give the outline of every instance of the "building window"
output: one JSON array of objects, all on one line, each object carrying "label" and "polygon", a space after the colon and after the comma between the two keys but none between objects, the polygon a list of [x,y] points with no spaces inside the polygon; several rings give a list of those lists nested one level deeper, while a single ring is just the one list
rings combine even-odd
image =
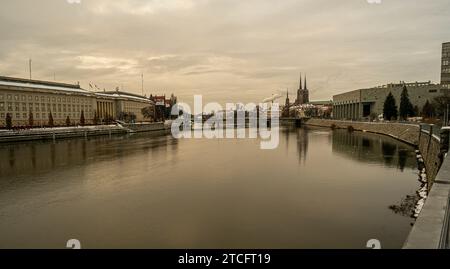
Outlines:
[{"label": "building window", "polygon": [[35,104],[36,108],[35,106],[35,111],[38,112],[39,110],[39,103],[37,103]]},{"label": "building window", "polygon": [[9,101],[7,105],[8,107],[8,111],[12,111],[12,103],[10,102]]},{"label": "building window", "polygon": [[4,111],[5,106],[3,102],[1,102],[0,105],[0,111]]},{"label": "building window", "polygon": [[23,113],[22,115],[25,120],[27,117],[27,113]]},{"label": "building window", "polygon": [[15,101],[18,101],[19,100],[19,96],[17,95],[15,95],[14,98]]},{"label": "building window", "polygon": [[56,112],[56,104],[52,104],[52,111],[55,112]]},{"label": "building window", "polygon": [[2,94],[0,94],[0,100],[4,100],[4,95]]},{"label": "building window", "polygon": [[37,96],[35,96],[35,101],[39,101],[39,97]]},{"label": "building window", "polygon": [[16,113],[16,118],[19,119],[20,117],[20,113]]},{"label": "building window", "polygon": [[61,104],[58,104],[58,112],[61,112]]},{"label": "building window", "polygon": [[21,98],[22,101],[26,101],[26,96],[24,95],[22,95]]},{"label": "building window", "polygon": [[20,111],[20,104],[19,103],[15,103],[15,111]]},{"label": "building window", "polygon": [[12,100],[12,95],[8,94],[7,97],[8,100]]},{"label": "building window", "polygon": [[28,100],[31,101],[32,101],[32,96],[30,96],[32,95],[28,96]]},{"label": "building window", "polygon": [[429,93],[437,93],[437,90],[435,89],[431,89],[433,90],[429,90]]}]

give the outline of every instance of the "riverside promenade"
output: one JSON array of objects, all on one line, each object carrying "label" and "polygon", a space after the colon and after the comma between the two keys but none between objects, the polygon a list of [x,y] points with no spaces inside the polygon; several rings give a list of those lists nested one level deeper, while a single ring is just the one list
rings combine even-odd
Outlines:
[{"label": "riverside promenade", "polygon": [[143,132],[150,132],[167,130],[166,125],[161,122],[159,123],[147,123],[125,124],[106,125],[86,126],[63,127],[43,128],[37,128],[17,130],[0,130],[0,143],[5,143],[29,141],[40,140],[50,140],[97,136],[112,135]]},{"label": "riverside promenade", "polygon": [[349,129],[359,131],[375,133],[389,136],[414,146],[418,149],[419,153],[424,162],[429,188],[429,192],[424,205],[404,245],[404,249],[446,249],[450,248],[450,237],[449,233],[450,215],[450,159],[447,154],[448,145],[443,145],[449,141],[441,141],[440,137],[434,134],[432,127],[428,130],[417,124],[361,122],[317,119],[311,119],[304,123],[304,125],[334,128]]}]

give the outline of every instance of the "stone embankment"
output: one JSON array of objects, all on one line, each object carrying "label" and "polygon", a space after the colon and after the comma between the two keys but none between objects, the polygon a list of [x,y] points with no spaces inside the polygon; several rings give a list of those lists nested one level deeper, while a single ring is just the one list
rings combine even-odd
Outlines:
[{"label": "stone embankment", "polygon": [[419,137],[419,125],[414,125],[395,123],[380,123],[362,122],[344,121],[332,120],[314,119],[310,119],[304,124],[314,126],[318,126],[342,129],[347,129],[350,125],[355,130],[381,134],[390,136],[407,143],[413,145],[418,145]]},{"label": "stone embankment", "polygon": [[0,143],[11,142],[17,142],[39,140],[50,140],[71,138],[82,137],[95,136],[106,135],[121,134],[125,134],[128,132],[123,128],[119,127],[115,125],[105,125],[103,126],[96,126],[74,127],[64,127],[44,128],[40,128],[20,130],[4,131],[6,130],[0,131]]},{"label": "stone embankment", "polygon": [[144,123],[126,124],[122,124],[122,126],[132,131],[133,132],[144,132],[163,131],[169,129],[169,126],[166,126],[165,123],[161,122],[156,122],[158,123]]},{"label": "stone embankment", "polygon": [[424,203],[422,200],[420,213],[405,243],[403,248],[408,249],[445,249],[450,247],[450,164],[450,158],[444,158],[444,149],[448,148],[439,137],[433,135],[432,128],[430,131],[424,130],[418,125],[395,123],[375,123],[310,119],[304,125],[340,128],[376,133],[390,136],[417,147],[417,155],[420,163],[424,165],[426,174],[421,175],[422,179],[427,178],[428,195]]},{"label": "stone embankment", "polygon": [[72,138],[97,136],[121,134],[145,132],[154,132],[168,130],[164,123],[138,123],[136,124],[125,124],[93,126],[64,127],[44,128],[38,128],[18,130],[0,130],[0,143],[5,143],[29,141],[40,140],[51,140]]}]

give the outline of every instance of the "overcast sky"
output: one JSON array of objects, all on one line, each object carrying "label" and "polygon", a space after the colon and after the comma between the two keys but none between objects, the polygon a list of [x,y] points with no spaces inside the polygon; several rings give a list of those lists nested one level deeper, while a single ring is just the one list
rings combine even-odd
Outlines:
[{"label": "overcast sky", "polygon": [[312,100],[331,99],[335,93],[400,81],[440,81],[441,43],[450,41],[450,0],[382,0],[382,4],[370,4],[365,0],[116,0],[62,0],[1,0],[0,8],[0,75],[9,76],[28,77],[28,59],[33,58],[33,78],[49,80],[72,82],[80,81],[86,89],[89,82],[110,90],[118,86],[135,93],[141,93],[141,72],[145,77],[145,90],[147,94],[175,93],[182,101],[191,102],[194,94],[204,94],[206,101],[229,102],[258,102],[274,93],[285,93],[288,87],[293,96],[298,86],[299,72],[307,73]]}]

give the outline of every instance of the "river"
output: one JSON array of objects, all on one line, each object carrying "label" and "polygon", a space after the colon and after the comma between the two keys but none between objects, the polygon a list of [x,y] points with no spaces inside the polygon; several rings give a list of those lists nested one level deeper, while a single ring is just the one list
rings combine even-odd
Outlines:
[{"label": "river", "polygon": [[400,206],[407,196],[414,196],[419,187],[414,148],[388,137],[366,133],[316,128],[282,128],[280,132],[280,144],[276,150],[261,150],[257,139],[233,139],[225,140],[193,139],[177,140],[168,135],[153,135],[145,134],[0,145],[0,248],[65,248],[67,240],[74,238],[80,240],[83,248],[365,248],[368,239],[379,239],[383,248],[401,248],[411,228],[413,220],[408,212],[391,209]]}]

